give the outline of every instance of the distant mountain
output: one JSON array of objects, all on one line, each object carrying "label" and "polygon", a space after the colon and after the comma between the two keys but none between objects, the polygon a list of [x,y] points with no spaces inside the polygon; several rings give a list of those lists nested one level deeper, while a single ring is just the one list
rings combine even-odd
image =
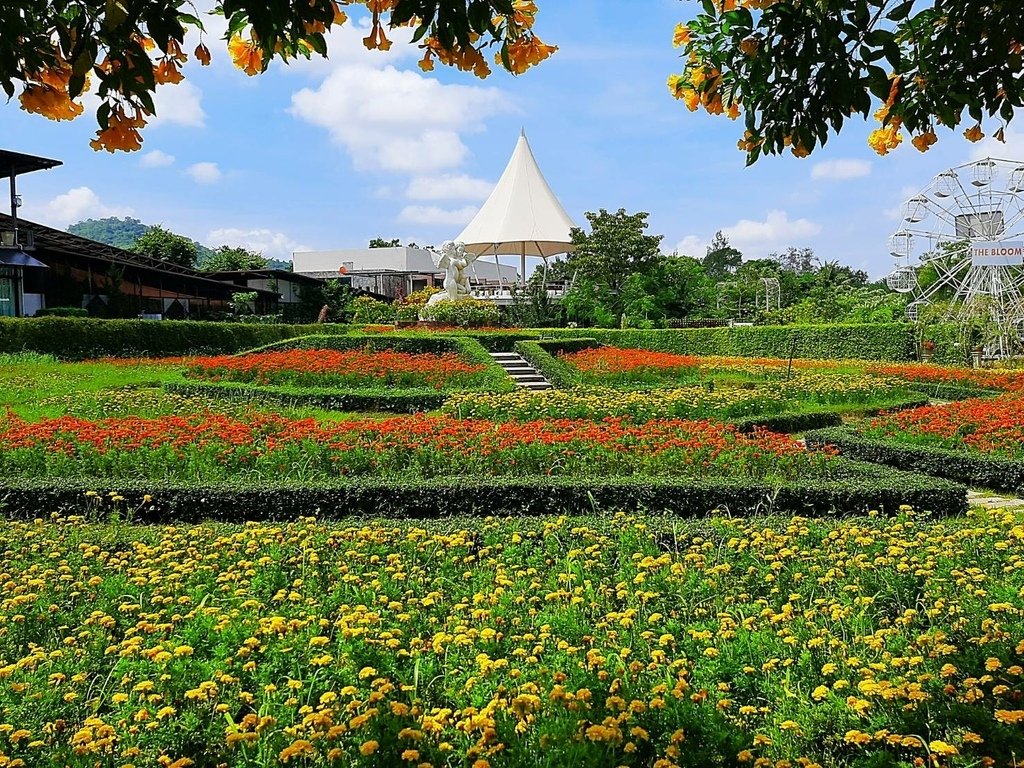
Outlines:
[{"label": "distant mountain", "polygon": [[119,248],[129,249],[150,227],[133,218],[125,218],[110,217],[101,219],[88,219],[69,226],[67,232]]},{"label": "distant mountain", "polygon": [[[130,250],[137,240],[150,229],[152,225],[147,225],[134,218],[107,217],[100,219],[88,219],[71,225],[66,229],[70,233],[112,246]],[[213,254],[213,249],[194,241],[197,248],[197,268],[201,268],[202,263]],[[273,259],[269,259],[269,268],[291,270],[292,262]]]}]

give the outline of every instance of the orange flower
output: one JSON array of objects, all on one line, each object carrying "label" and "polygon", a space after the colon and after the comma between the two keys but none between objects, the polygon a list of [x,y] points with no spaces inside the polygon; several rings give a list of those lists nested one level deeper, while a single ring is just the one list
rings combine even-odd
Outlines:
[{"label": "orange flower", "polygon": [[348,17],[341,9],[337,2],[332,2],[332,6],[334,15],[332,21],[332,25],[336,25],[340,26],[346,22]]},{"label": "orange flower", "polygon": [[425,72],[433,71],[434,65],[432,58],[432,50],[427,49],[418,64],[421,70]]},{"label": "orange flower", "polygon": [[157,65],[154,71],[154,79],[157,84],[176,84],[182,81],[184,77],[178,69],[176,61],[172,58],[168,57],[162,59]]},{"label": "orange flower", "polygon": [[208,66],[211,61],[211,55],[209,49],[204,44],[200,43],[195,49],[194,54],[197,60],[204,66]]},{"label": "orange flower", "polygon": [[142,139],[138,132],[145,124],[145,120],[138,111],[134,117],[128,118],[121,107],[117,106],[109,117],[108,127],[97,131],[97,137],[90,142],[90,146],[97,151],[102,149],[112,153],[119,150],[124,151],[134,151],[142,148]]},{"label": "orange flower", "polygon": [[[507,53],[510,64],[509,71],[515,74],[521,74],[531,67],[545,60],[558,50],[556,46],[544,44],[536,35],[522,37],[508,45]],[[496,62],[502,63],[500,55],[497,55]]]},{"label": "orange flower", "polygon": [[913,146],[922,152],[927,151],[937,140],[936,134],[931,130],[926,131],[926,132],[914,137],[912,141]]},{"label": "orange flower", "polygon": [[679,47],[690,42],[691,36],[691,30],[687,25],[680,23],[675,27],[673,39],[673,47]]},{"label": "orange flower", "polygon": [[255,40],[244,40],[239,36],[234,36],[229,43],[229,49],[234,65],[245,72],[248,76],[253,76],[264,71],[263,53]]},{"label": "orange flower", "polygon": [[25,88],[19,97],[21,108],[28,112],[42,115],[52,120],[71,120],[83,113],[83,106],[71,100],[67,91],[49,85],[30,83]]},{"label": "orange flower", "polygon": [[964,137],[969,141],[976,142],[982,139],[985,135],[982,130],[980,122],[974,126],[964,131]]}]

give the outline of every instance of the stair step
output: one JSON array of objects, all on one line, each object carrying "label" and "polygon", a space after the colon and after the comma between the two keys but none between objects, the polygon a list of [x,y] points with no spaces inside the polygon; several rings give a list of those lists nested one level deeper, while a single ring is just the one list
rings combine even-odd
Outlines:
[{"label": "stair step", "polygon": [[517,385],[521,388],[539,391],[553,389],[552,384],[545,382],[524,382]]},{"label": "stair step", "polygon": [[518,374],[536,374],[537,372],[534,368],[526,366],[522,366],[520,367],[510,368],[505,368],[506,373],[514,377]]},{"label": "stair step", "polygon": [[542,376],[538,375],[518,375],[512,377],[516,383],[547,383],[546,379]]}]

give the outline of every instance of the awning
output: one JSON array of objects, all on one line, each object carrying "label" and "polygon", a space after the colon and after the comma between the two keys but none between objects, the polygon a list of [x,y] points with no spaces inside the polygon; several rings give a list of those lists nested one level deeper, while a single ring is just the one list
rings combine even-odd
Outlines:
[{"label": "awning", "polygon": [[0,249],[0,265],[6,266],[25,267],[48,268],[48,265],[36,259],[23,251],[7,251]]}]

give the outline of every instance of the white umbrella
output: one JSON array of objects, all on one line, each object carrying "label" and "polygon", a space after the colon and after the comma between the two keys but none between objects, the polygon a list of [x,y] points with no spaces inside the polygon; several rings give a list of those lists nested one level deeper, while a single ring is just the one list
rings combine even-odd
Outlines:
[{"label": "white umbrella", "polygon": [[522,132],[509,162],[491,194],[473,219],[456,239],[464,244],[467,255],[480,256],[493,254],[497,265],[499,254],[519,255],[521,259],[521,281],[526,282],[526,256],[548,258],[557,254],[570,252],[573,248],[570,237],[570,229],[575,225],[546,181],[537,164],[524,132]]}]

